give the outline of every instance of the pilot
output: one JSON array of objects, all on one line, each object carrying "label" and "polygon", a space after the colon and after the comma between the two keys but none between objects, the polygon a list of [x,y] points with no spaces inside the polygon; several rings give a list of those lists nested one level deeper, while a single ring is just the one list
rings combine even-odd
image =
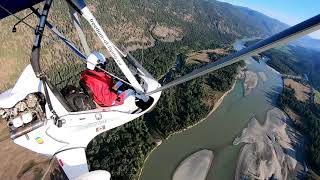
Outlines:
[{"label": "pilot", "polygon": [[113,81],[111,76],[107,74],[103,71],[106,67],[106,59],[103,54],[98,52],[94,52],[88,56],[87,61],[87,69],[82,74],[80,78],[80,86],[85,90],[87,94],[93,98],[93,99],[99,106],[104,107],[116,106],[120,105],[124,103],[124,99],[129,96],[133,96],[144,101],[148,101],[148,96],[138,95],[134,90],[130,89],[123,91],[118,91],[113,88],[115,85]]}]

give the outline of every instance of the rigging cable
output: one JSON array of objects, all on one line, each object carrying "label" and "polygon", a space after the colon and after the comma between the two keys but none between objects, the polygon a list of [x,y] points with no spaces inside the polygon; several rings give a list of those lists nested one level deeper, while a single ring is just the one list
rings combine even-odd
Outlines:
[{"label": "rigging cable", "polygon": [[27,23],[21,18],[17,16],[4,7],[0,4],[0,8],[7,12],[9,14],[13,16],[20,21],[30,28],[34,30],[37,30],[29,24]]},{"label": "rigging cable", "polygon": [[[47,26],[51,31],[54,34],[67,46],[81,59],[84,64],[88,63],[95,66],[96,65],[92,63],[88,61],[87,62],[87,57],[81,51],[77,49],[75,45],[67,39],[58,31],[56,27],[52,25],[48,22],[47,21]],[[128,82],[107,71],[106,70],[101,68],[97,66],[95,67],[97,68],[105,73],[122,82],[132,87],[132,85]]]},{"label": "rigging cable", "polygon": [[[32,26],[26,22],[24,21],[25,20],[19,17],[13,13],[11,12],[7,9],[1,5],[0,4],[0,8],[5,11],[9,14],[11,15],[24,24],[28,27],[36,32],[36,29]],[[48,36],[47,36],[43,34],[41,35],[52,41],[56,42],[56,41]]]},{"label": "rigging cable", "polygon": [[[88,61],[87,62],[87,57],[71,42],[61,33],[59,32],[57,28],[50,23],[51,22],[46,21],[46,24],[50,31],[52,33],[56,36],[67,46],[81,59],[84,64],[88,63],[95,66],[96,65],[92,63]],[[124,80],[109,72],[97,66],[96,68],[97,68],[105,73],[122,82],[130,86],[132,86],[130,83]],[[35,11],[37,10],[33,8],[30,9],[39,17],[40,16],[39,12]]]},{"label": "rigging cable", "polygon": [[[74,52],[81,58],[82,62],[87,63],[86,58],[86,56],[81,53],[78,49],[57,30],[56,27],[47,22],[46,23],[47,25],[53,34],[55,34],[61,40]],[[7,13],[11,15],[31,29],[32,29],[35,31],[37,30],[21,18],[17,16],[1,5],[0,4],[0,8],[7,12]],[[128,82],[107,71],[99,67],[96,67],[100,70],[111,76],[116,79],[130,86],[133,86]],[[32,7],[29,8],[39,17],[41,15]],[[44,35],[42,32],[42,35],[52,41],[57,42],[55,39],[49,38],[51,37]],[[93,63],[89,62],[90,63],[93,65],[94,65]]]},{"label": "rigging cable", "polygon": [[[142,56],[141,65],[143,65],[144,59],[144,51],[145,45],[143,41],[143,39],[145,34],[145,30],[147,23],[146,25],[147,19],[146,19],[145,19],[143,29],[142,38],[142,45],[143,43],[142,48],[142,52],[141,50]],[[143,12],[144,17],[142,18],[144,21],[144,18],[146,18],[146,0],[142,0],[144,1]]]},{"label": "rigging cable", "polygon": [[147,95],[153,94],[167,89],[196,78],[202,76],[211,72],[232,64],[240,61],[245,58],[249,56],[255,55],[277,46],[284,44],[290,41],[298,38],[320,29],[320,14],[307,20],[289,28],[281,32],[263,40],[258,42],[253,45],[236,52],[218,60],[205,66],[195,70],[190,73],[183,76],[155,90],[147,93]]}]

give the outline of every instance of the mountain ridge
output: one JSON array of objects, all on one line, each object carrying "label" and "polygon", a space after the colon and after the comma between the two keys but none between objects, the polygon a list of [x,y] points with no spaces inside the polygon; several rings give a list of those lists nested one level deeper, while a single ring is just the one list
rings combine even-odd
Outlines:
[{"label": "mountain ridge", "polygon": [[[300,38],[289,43],[289,44],[297,46],[311,49],[315,50],[320,51],[320,39],[317,39],[312,37],[308,35],[307,35]],[[251,15],[258,14],[265,16],[277,22],[283,26],[283,27],[288,28],[291,26],[279,20],[264,14],[258,11],[249,8],[249,7],[234,5],[226,2],[222,2],[220,3],[225,3],[239,8],[245,10],[243,11],[247,11],[247,13]],[[278,30],[282,30],[284,29],[280,29]],[[267,28],[269,27],[267,26],[266,26]]]},{"label": "mountain ridge", "polygon": [[[236,39],[255,36],[262,37],[266,37],[285,29],[287,26],[279,21],[268,17],[256,11],[213,0],[209,1],[203,0],[169,0],[165,1],[157,0],[146,0],[142,1],[126,0],[121,1],[111,0],[88,0],[88,6],[110,38],[116,44],[124,47],[132,51],[137,49],[146,48],[154,46],[157,41],[169,42],[176,41],[181,41],[184,46],[194,46],[194,50],[214,44],[230,44]],[[29,63],[30,51],[33,39],[33,30],[21,25],[19,25],[15,34],[11,33],[12,25],[16,23],[16,18],[9,17],[0,22],[0,48],[0,60],[4,73],[0,74],[3,83],[0,87],[0,91],[11,87],[25,65]],[[58,44],[58,40],[47,31],[44,33],[52,39],[44,38],[42,46],[41,59],[42,66],[45,70],[49,70],[53,67],[68,66],[75,66],[69,61],[75,61],[79,63],[78,58],[74,55],[62,45]],[[76,36],[76,32],[68,15],[63,16],[68,10],[66,2],[62,1],[55,1],[49,15],[49,20],[68,38],[75,41],[78,46],[80,43]],[[92,50],[103,51],[103,46],[94,35],[94,33],[90,28],[88,23],[82,20],[85,33],[88,38],[88,42]],[[34,16],[25,20],[30,24],[35,26],[37,22]],[[27,10],[16,14],[20,17],[22,17],[31,11]],[[7,58],[12,61],[10,65],[6,63]],[[8,77],[5,76],[10,72],[14,72]]]}]

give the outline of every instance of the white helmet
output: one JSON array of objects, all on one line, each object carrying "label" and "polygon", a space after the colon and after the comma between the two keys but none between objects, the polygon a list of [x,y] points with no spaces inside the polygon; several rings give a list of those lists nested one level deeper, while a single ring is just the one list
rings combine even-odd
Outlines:
[{"label": "white helmet", "polygon": [[96,65],[99,64],[104,64],[106,61],[105,57],[102,53],[96,52],[94,52],[90,54],[87,58],[87,68],[91,70],[94,70]]}]

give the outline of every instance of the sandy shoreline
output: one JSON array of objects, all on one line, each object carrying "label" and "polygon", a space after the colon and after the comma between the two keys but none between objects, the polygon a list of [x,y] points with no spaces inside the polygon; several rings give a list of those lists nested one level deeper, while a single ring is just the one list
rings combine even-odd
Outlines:
[{"label": "sandy shoreline", "polygon": [[246,96],[250,94],[253,89],[255,89],[258,83],[258,77],[257,73],[256,73],[252,71],[247,71],[245,72],[244,89],[244,95]]},{"label": "sandy shoreline", "polygon": [[[206,120],[222,103],[225,97],[232,91],[233,91],[237,82],[237,80],[236,79],[233,85],[230,90],[226,91],[219,99],[215,104],[213,108],[208,114],[207,116],[196,123],[184,129],[173,133],[169,135],[166,139],[167,141],[170,137],[183,132],[193,127],[194,127],[199,124]],[[144,166],[149,157],[156,148],[162,144],[160,143],[159,143],[149,152],[145,159],[142,167],[139,174],[138,179],[139,180],[140,180],[141,174]]]},{"label": "sandy shoreline", "polygon": [[277,108],[273,108],[267,112],[266,120],[262,126],[257,120],[253,118],[248,125],[248,127],[244,129],[240,137],[237,137],[232,144],[237,145],[241,143],[245,143],[240,152],[238,159],[235,177],[235,180],[243,179],[244,178],[267,179],[272,177],[278,179],[287,179],[289,175],[293,172],[297,164],[296,155],[293,146],[294,140],[289,138],[288,123],[289,118],[284,112]]},{"label": "sandy shoreline", "polygon": [[258,74],[261,80],[264,82],[268,79],[265,73],[263,72],[258,72]]},{"label": "sandy shoreline", "polygon": [[172,177],[172,180],[205,180],[212,164],[214,158],[214,154],[213,151],[204,149],[194,153],[190,155],[182,161],[176,169]]}]

